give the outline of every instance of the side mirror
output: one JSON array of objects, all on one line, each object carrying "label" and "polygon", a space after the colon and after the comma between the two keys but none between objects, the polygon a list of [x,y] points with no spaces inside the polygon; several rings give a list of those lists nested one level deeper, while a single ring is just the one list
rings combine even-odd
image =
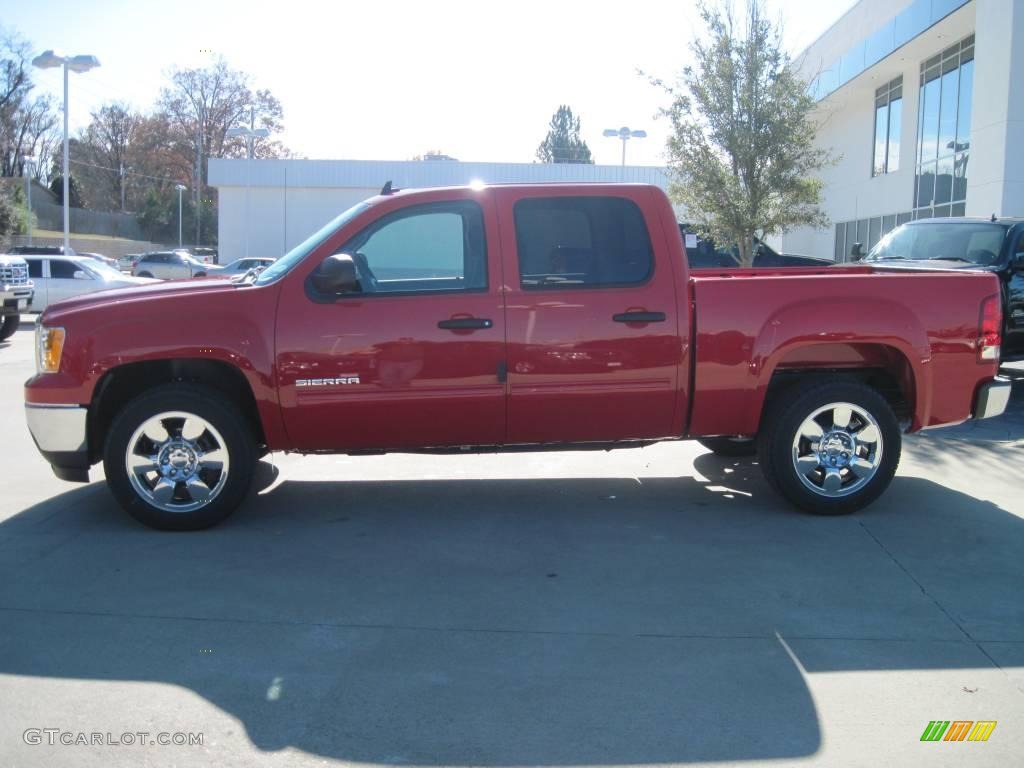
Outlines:
[{"label": "side mirror", "polygon": [[89,280],[92,278],[83,270],[76,270],[73,274],[73,278],[77,280]]},{"label": "side mirror", "polygon": [[356,292],[360,292],[361,288],[355,264],[350,255],[342,253],[327,257],[321,264],[318,270],[312,277],[313,287],[320,293],[329,295]]},{"label": "side mirror", "polygon": [[1016,252],[1011,260],[1011,266],[1015,269],[1024,271],[1024,250],[1020,250]]},{"label": "side mirror", "polygon": [[855,260],[859,260],[863,258],[866,254],[862,243],[856,242],[853,246],[851,250],[851,257]]}]

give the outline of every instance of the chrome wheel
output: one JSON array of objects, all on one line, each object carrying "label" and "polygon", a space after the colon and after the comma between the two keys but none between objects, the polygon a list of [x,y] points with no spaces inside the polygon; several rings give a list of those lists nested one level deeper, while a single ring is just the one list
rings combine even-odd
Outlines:
[{"label": "chrome wheel", "polygon": [[230,465],[226,443],[215,427],[202,417],[182,411],[168,411],[153,416],[136,429],[128,442],[125,458],[125,468],[132,487],[139,496],[158,509],[169,512],[191,512],[214,500],[219,494],[227,481]]},{"label": "chrome wheel", "polygon": [[792,461],[798,477],[804,486],[820,496],[835,498],[852,494],[867,485],[877,472],[882,461],[883,447],[882,434],[877,421],[862,407],[846,402],[837,402],[818,408],[800,424],[792,444]]}]

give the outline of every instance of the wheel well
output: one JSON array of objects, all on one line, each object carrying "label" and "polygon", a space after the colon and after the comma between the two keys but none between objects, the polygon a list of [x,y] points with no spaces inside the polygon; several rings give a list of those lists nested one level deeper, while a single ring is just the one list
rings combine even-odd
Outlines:
[{"label": "wheel well", "polygon": [[777,369],[773,374],[765,399],[766,403],[785,389],[798,383],[805,383],[809,380],[818,381],[842,378],[859,382],[876,390],[889,404],[900,422],[912,420],[914,403],[912,398],[913,386],[912,375],[907,365],[907,371],[893,370],[886,368],[790,368]]},{"label": "wheel well", "polygon": [[183,358],[149,361],[122,365],[107,372],[96,386],[89,411],[88,440],[91,461],[100,460],[109,426],[124,404],[148,389],[164,384],[180,381],[186,381],[212,387],[225,395],[241,407],[243,415],[251,425],[259,445],[265,444],[265,437],[252,389],[240,370],[230,364],[216,360]]}]

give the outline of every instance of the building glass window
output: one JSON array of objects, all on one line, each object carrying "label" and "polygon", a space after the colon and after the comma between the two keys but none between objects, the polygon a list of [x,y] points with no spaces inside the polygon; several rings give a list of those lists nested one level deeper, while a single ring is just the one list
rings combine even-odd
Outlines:
[{"label": "building glass window", "polygon": [[875,103],[874,153],[872,171],[872,175],[877,176],[898,170],[902,111],[902,76],[884,85],[876,90]]},{"label": "building glass window", "polygon": [[929,218],[937,216],[961,215],[965,207],[970,140],[971,106],[973,87],[974,36],[972,35],[922,63],[920,70],[920,94],[914,196],[914,218]]}]

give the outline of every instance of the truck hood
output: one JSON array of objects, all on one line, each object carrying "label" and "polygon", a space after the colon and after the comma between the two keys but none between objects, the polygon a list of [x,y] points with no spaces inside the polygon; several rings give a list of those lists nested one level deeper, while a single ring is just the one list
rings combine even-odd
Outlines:
[{"label": "truck hood", "polygon": [[41,316],[41,323],[51,323],[81,309],[95,309],[101,307],[110,307],[121,304],[154,301],[190,294],[204,293],[210,296],[219,293],[228,293],[237,290],[237,286],[229,281],[221,280],[189,280],[161,281],[156,280],[152,282],[90,293],[60,301],[48,307]]}]

